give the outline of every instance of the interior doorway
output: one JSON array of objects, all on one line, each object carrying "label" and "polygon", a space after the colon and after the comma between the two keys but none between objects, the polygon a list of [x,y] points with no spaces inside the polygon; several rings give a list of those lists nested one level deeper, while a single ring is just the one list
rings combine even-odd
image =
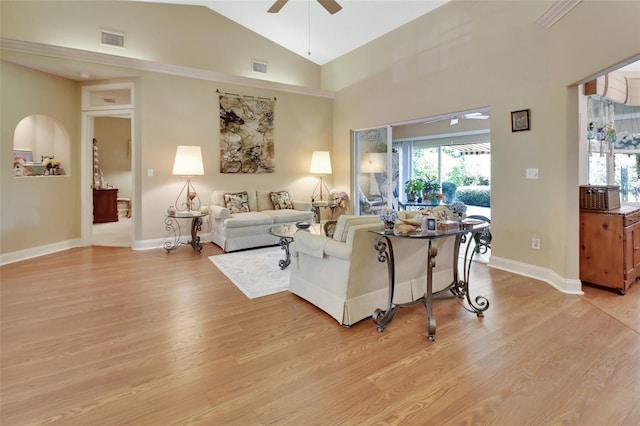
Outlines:
[{"label": "interior doorway", "polygon": [[[81,194],[81,240],[83,246],[96,245],[120,246],[133,247],[136,224],[135,208],[136,204],[135,183],[136,170],[135,165],[135,128],[133,102],[133,83],[117,83],[104,85],[83,86],[82,94]],[[94,199],[98,206],[106,198],[106,211],[101,211],[99,220],[94,220]]]},{"label": "interior doorway", "polygon": [[[114,115],[103,117],[93,117],[94,179],[94,195],[93,199],[94,221],[92,228],[92,245],[120,247],[131,247],[131,216],[131,191],[132,187],[131,170],[131,120],[128,116],[123,117]],[[115,215],[111,214],[107,217],[100,218],[95,215],[101,208],[100,199],[95,196],[95,192],[100,192],[107,196],[115,198]],[[100,190],[96,189],[98,185]]]}]

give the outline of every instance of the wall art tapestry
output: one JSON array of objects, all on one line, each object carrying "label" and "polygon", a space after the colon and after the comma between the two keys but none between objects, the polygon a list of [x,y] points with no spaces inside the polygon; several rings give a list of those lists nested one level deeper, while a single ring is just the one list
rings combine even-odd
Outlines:
[{"label": "wall art tapestry", "polygon": [[220,114],[220,173],[275,173],[275,158],[273,133],[274,113],[275,100],[264,98],[258,98],[225,94],[221,94],[219,98]]}]

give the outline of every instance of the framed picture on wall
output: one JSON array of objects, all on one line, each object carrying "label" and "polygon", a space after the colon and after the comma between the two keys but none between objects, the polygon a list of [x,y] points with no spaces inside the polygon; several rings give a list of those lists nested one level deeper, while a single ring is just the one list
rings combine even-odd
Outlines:
[{"label": "framed picture on wall", "polygon": [[32,151],[30,150],[15,150],[13,151],[14,157],[14,164],[17,163],[22,163],[20,164],[29,163],[33,162],[32,157]]},{"label": "framed picture on wall", "polygon": [[512,132],[530,130],[530,114],[529,109],[525,109],[527,110],[523,110],[515,111],[511,112],[511,122]]}]

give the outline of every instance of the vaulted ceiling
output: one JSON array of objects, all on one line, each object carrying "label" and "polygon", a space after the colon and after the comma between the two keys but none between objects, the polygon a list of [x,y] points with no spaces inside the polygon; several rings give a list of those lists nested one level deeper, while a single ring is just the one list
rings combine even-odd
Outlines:
[{"label": "vaulted ceiling", "polygon": [[340,11],[332,15],[315,0],[290,0],[276,13],[266,12],[274,4],[275,0],[132,0],[150,2],[198,5],[203,6],[253,31],[303,57],[319,65],[323,65],[417,18],[438,8],[451,0],[337,0],[342,7]]}]

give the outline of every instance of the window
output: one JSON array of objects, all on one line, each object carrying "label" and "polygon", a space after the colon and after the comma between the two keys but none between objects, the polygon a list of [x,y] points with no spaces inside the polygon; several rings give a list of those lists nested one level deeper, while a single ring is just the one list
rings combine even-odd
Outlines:
[{"label": "window", "polygon": [[593,185],[613,185],[620,186],[621,197],[623,202],[640,202],[640,106],[633,106],[617,103],[597,95],[592,95],[587,101],[589,128],[587,133],[588,143],[588,184]]},{"label": "window", "polygon": [[407,148],[407,142],[393,144],[407,161],[402,163],[409,165],[399,173],[402,191],[401,201],[407,202],[407,196],[404,192],[405,182],[411,179],[421,179],[428,182],[435,181],[438,187],[438,192],[442,194],[445,202],[450,202],[458,200],[470,205],[476,205],[486,207],[490,207],[490,176],[491,170],[490,143],[486,142],[459,144],[452,144],[450,140],[448,144],[426,144],[420,141],[412,141]]}]

